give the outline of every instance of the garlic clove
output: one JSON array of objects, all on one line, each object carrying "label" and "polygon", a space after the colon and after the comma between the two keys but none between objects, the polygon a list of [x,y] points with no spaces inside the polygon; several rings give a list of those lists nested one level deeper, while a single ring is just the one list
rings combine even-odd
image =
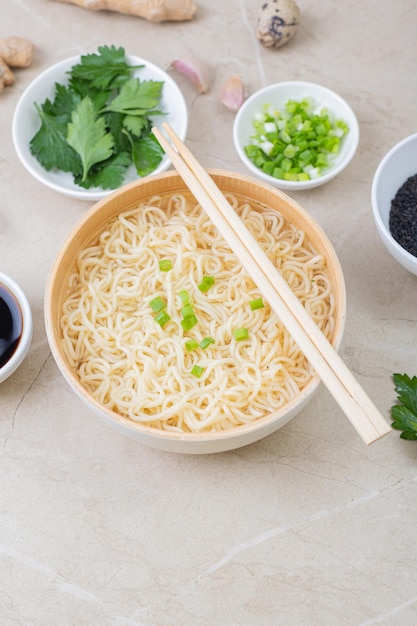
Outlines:
[{"label": "garlic clove", "polygon": [[200,59],[194,56],[183,57],[183,58],[174,60],[169,67],[181,73],[191,81],[197,89],[199,93],[205,93],[208,89],[210,81],[210,73],[207,65]]},{"label": "garlic clove", "polygon": [[220,102],[231,112],[237,112],[240,107],[243,103],[245,99],[245,91],[243,83],[239,75],[232,75],[226,80],[221,89],[219,95]]}]

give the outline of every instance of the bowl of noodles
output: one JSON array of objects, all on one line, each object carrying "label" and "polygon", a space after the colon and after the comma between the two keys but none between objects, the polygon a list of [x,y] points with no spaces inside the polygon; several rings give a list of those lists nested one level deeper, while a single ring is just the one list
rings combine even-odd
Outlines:
[{"label": "bowl of noodles", "polygon": [[[245,446],[269,435],[289,422],[306,406],[321,382],[284,326],[175,171],[170,171],[128,184],[95,204],[78,222],[66,238],[52,266],[45,290],[45,324],[52,355],[68,384],[84,403],[108,424],[144,445],[170,452],[201,454],[221,452]],[[346,308],[346,295],[342,269],[330,240],[308,212],[279,189],[249,176],[211,169],[210,174],[331,343],[338,349],[343,336]]]}]

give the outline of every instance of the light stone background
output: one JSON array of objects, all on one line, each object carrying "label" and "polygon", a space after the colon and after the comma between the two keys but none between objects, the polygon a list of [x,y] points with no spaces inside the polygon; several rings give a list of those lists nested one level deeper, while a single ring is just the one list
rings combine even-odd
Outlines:
[{"label": "light stone background", "polygon": [[295,38],[283,49],[272,51],[259,46],[254,36],[259,0],[198,0],[199,14],[191,23],[151,24],[142,19],[110,13],[95,13],[50,0],[7,0],[0,7],[0,37],[19,35],[32,40],[37,49],[32,67],[16,72],[16,85],[0,94],[0,269],[18,280],[31,302],[35,324],[33,344],[24,365],[0,388],[0,626],[275,626],[414,626],[417,622],[417,443],[401,441],[396,431],[367,448],[323,386],[308,407],[287,426],[261,442],[233,452],[201,457],[174,455],[146,448],[115,432],[90,413],[70,391],[50,355],[43,322],[43,295],[47,273],[65,235],[91,205],[61,196],[32,179],[20,163],[13,149],[11,134],[12,115],[22,91],[42,70],[66,57],[114,44],[166,68],[174,58],[196,53],[210,64],[213,74],[210,92],[200,96],[183,76],[175,76],[187,100],[190,116],[188,144],[205,166],[244,172],[232,145],[233,116],[218,101],[218,90],[228,74],[241,73],[249,93],[275,81],[302,79],[322,83],[347,99],[357,114],[362,134],[359,149],[352,163],[338,178],[321,188],[293,195],[323,226],[340,256],[347,283],[348,310],[343,357],[386,418],[395,399],[392,372],[417,374],[417,279],[399,266],[384,249],[372,221],[370,195],[372,176],[382,156],[398,141],[417,130],[417,6],[414,0],[320,0],[299,0],[303,20]]}]

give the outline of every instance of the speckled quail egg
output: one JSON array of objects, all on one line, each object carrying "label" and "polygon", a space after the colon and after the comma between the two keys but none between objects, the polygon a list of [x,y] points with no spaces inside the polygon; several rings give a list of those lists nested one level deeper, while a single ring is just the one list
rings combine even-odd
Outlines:
[{"label": "speckled quail egg", "polygon": [[288,42],[296,33],[300,20],[300,9],[294,0],[267,0],[261,4],[259,12],[256,33],[258,39],[266,48],[279,48]]}]

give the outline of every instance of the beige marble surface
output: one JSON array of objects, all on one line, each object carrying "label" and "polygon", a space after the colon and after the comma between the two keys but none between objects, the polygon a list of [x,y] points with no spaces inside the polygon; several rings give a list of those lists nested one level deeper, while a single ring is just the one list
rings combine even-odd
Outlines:
[{"label": "beige marble surface", "polygon": [[232,145],[233,116],[218,103],[217,94],[224,79],[233,72],[243,75],[249,93],[271,82],[298,78],[322,83],[343,95],[355,110],[361,127],[360,147],[351,165],[327,186],[293,195],[324,227],[339,255],[347,279],[348,311],[343,357],[387,419],[395,397],[391,375],[395,371],[417,374],[417,282],[388,255],[378,237],[371,216],[370,190],[373,173],[385,152],[398,141],[417,130],[417,6],[414,0],[321,0],[299,0],[303,20],[295,39],[279,51],[259,47],[254,36],[259,0],[198,0],[199,13],[191,23],[151,24],[142,19],[107,13],[95,13],[50,0],[9,0],[1,6],[0,37],[19,35],[31,39],[37,48],[32,67],[16,72],[16,84],[0,94],[0,269],[18,280],[31,302],[35,324],[33,344],[25,363],[0,389],[0,626],[209,626],[368,626],[412,626],[417,624],[417,443],[401,441],[395,432],[367,448],[323,386],[308,407],[288,425],[263,441],[230,453],[199,457],[174,455],[145,448],[110,429],[84,407],[67,386],[50,355],[43,322],[43,292],[50,265],[66,233],[90,205],[69,199],[41,186],[22,168],[11,143],[12,114],[23,90],[44,68],[66,57],[112,43],[166,68],[173,59],[195,52],[208,61],[214,74],[209,93],[201,97],[182,76],[176,76],[190,110],[188,144],[206,166],[244,172]]}]

